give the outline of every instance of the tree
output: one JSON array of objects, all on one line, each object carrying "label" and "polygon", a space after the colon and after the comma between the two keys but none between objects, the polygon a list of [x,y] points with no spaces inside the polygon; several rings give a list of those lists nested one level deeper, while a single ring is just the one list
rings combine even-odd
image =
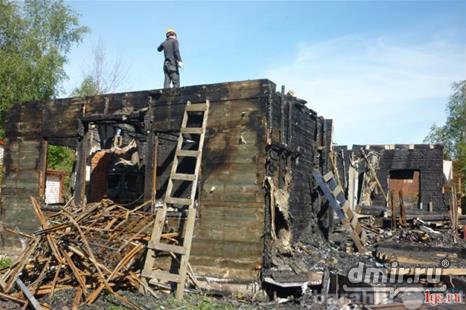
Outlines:
[{"label": "tree", "polygon": [[453,93],[450,97],[446,108],[447,114],[447,119],[445,125],[441,126],[433,125],[428,136],[424,140],[425,142],[436,143],[440,143],[444,145],[445,158],[455,160],[459,160],[462,171],[466,180],[466,80],[453,83],[452,87]]},{"label": "tree", "polygon": [[118,58],[109,64],[107,53],[102,40],[99,40],[93,51],[93,62],[85,75],[84,79],[81,83],[79,87],[75,88],[71,94],[73,96],[80,96],[78,97],[91,96],[116,91],[126,79],[127,69],[122,65],[122,61]]},{"label": "tree", "polygon": [[73,11],[60,0],[27,0],[21,3],[7,0],[0,0],[0,136],[4,135],[4,123],[7,112],[12,104],[30,101],[41,101],[50,99],[58,93],[62,81],[67,77],[63,68],[67,60],[67,55],[73,45],[81,41],[88,28],[80,25],[77,14]]},{"label": "tree", "polygon": [[94,96],[100,93],[97,83],[94,80],[92,76],[87,76],[81,83],[81,85],[77,88],[75,88],[71,94],[71,96],[80,97]]}]

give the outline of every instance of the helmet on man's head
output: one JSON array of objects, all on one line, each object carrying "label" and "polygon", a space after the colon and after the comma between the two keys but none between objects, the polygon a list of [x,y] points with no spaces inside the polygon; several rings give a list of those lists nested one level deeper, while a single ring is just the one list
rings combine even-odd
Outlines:
[{"label": "helmet on man's head", "polygon": [[166,31],[166,35],[167,37],[171,35],[176,35],[176,33],[174,29],[170,28],[169,27]]}]

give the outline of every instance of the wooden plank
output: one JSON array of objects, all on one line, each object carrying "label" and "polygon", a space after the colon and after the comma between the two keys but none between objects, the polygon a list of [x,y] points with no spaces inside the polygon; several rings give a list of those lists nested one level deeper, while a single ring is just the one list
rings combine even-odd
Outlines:
[{"label": "wooden plank", "polygon": [[38,301],[34,296],[29,290],[25,284],[24,284],[20,278],[17,278],[16,281],[17,284],[23,293],[27,298],[33,307],[33,308],[37,310],[41,310],[42,308]]},{"label": "wooden plank", "polygon": [[75,203],[77,206],[81,206],[85,203],[86,185],[86,172],[87,158],[89,154],[89,134],[86,127],[84,129],[84,124],[80,123],[82,127],[81,129],[85,132],[78,143],[77,155],[76,172],[76,178],[74,198]]},{"label": "wooden plank", "polygon": [[160,279],[158,280],[173,282],[178,283],[180,280],[180,276],[177,274],[173,274],[166,271],[163,271],[159,270],[153,271],[143,270],[141,274],[142,277],[154,279]]},{"label": "wooden plank", "polygon": [[176,293],[175,295],[177,299],[182,299],[184,291],[184,287],[187,275],[187,269],[189,261],[192,240],[194,228],[195,219],[196,215],[196,209],[190,208],[188,212],[188,215],[186,223],[186,227],[184,235],[184,240],[183,245],[186,249],[186,253],[181,257],[180,264],[179,272],[180,279],[176,289]]},{"label": "wooden plank", "polygon": [[192,199],[182,198],[170,197],[166,197],[165,202],[168,204],[185,205],[189,205],[192,203]]},{"label": "wooden plank", "polygon": [[144,201],[152,201],[153,205],[155,203],[156,191],[156,186],[157,166],[158,144],[159,142],[158,135],[151,134],[148,139],[147,147],[149,151],[147,152],[148,156],[146,160],[147,163],[145,167],[145,172],[144,193]]},{"label": "wooden plank", "polygon": [[217,261],[235,261],[235,266],[241,261],[257,261],[262,259],[263,251],[263,243],[260,242],[260,239],[253,239],[238,241],[234,240],[230,240],[227,238],[217,240],[209,238],[199,238],[196,232],[196,237],[192,247],[192,256],[196,256],[198,258],[204,257],[213,264]]},{"label": "wooden plank", "polygon": [[200,127],[190,127],[186,128],[181,128],[181,133],[184,134],[202,134],[204,131],[204,129]]},{"label": "wooden plank", "polygon": [[74,297],[72,306],[72,310],[78,310],[81,300],[83,293],[81,288],[79,286],[76,290],[76,293]]},{"label": "wooden plank", "polygon": [[178,254],[184,254],[186,253],[186,249],[182,246],[175,245],[171,244],[162,243],[162,242],[149,241],[147,247],[150,249],[162,251],[170,252]]},{"label": "wooden plank", "polygon": [[193,112],[195,112],[206,111],[208,108],[207,104],[191,104],[186,107],[186,111]]},{"label": "wooden plank", "polygon": [[334,178],[334,176],[332,172],[331,171],[327,173],[323,176],[324,181],[327,182],[333,178]]},{"label": "wooden plank", "polygon": [[48,142],[46,139],[42,139],[41,149],[39,157],[39,197],[44,200],[45,200],[45,184],[47,180],[47,160]]},{"label": "wooden plank", "polygon": [[340,185],[338,185],[333,189],[332,194],[336,197],[338,197],[339,194],[343,193],[343,191]]},{"label": "wooden plank", "polygon": [[181,149],[176,151],[176,156],[181,157],[198,157],[199,155],[199,151],[187,150],[181,150]]},{"label": "wooden plank", "polygon": [[351,209],[347,209],[346,212],[343,208],[343,210],[346,214],[347,217],[350,222],[355,216],[352,210]]},{"label": "wooden plank", "polygon": [[[165,202],[163,207],[157,211],[151,235],[151,241],[160,241],[163,230],[165,224],[165,220],[167,209]],[[144,272],[151,272],[154,264],[155,258],[155,251],[149,248],[146,255],[144,266],[141,276],[144,276]],[[144,287],[149,285],[145,279],[142,279],[145,285],[142,285],[139,290],[140,293],[144,293],[145,291]]]},{"label": "wooden plank", "polygon": [[[327,182],[329,183],[335,182],[333,178],[329,178],[328,181],[324,183],[324,178],[317,169],[313,169],[313,175],[314,179],[328,201],[330,205],[334,210],[337,214],[341,221],[345,227],[350,233],[351,237],[359,252],[364,253],[366,252],[364,246],[359,237],[360,234],[355,232],[355,227],[359,225],[358,222],[358,217],[351,213],[350,215],[353,215],[351,219],[341,206],[339,201],[335,197],[334,193],[338,187],[337,185],[332,193]],[[330,172],[325,176],[330,176]],[[345,205],[346,201],[341,204]]]},{"label": "wooden plank", "polygon": [[193,181],[196,179],[196,175],[192,174],[185,174],[177,173],[172,176],[172,179],[176,180]]}]

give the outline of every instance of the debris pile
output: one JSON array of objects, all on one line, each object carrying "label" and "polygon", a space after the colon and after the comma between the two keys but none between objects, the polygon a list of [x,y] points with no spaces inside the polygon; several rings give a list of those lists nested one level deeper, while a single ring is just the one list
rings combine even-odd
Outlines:
[{"label": "debris pile", "polygon": [[116,291],[120,289],[137,288],[141,285],[146,286],[140,279],[137,273],[139,263],[149,236],[146,232],[153,224],[154,217],[143,211],[145,204],[129,210],[108,200],[103,200],[99,203],[88,204],[83,208],[75,208],[71,202],[58,212],[50,216],[44,214],[37,200],[31,196],[32,203],[42,228],[31,235],[21,234],[29,239],[27,246],[19,257],[9,268],[0,270],[0,283],[1,287],[0,298],[10,300],[25,306],[29,304],[36,308],[47,307],[36,300],[34,296],[52,295],[58,290],[76,288],[76,294],[73,301],[73,309],[83,303],[92,304],[104,290],[113,295],[123,303],[132,308],[140,308]]}]

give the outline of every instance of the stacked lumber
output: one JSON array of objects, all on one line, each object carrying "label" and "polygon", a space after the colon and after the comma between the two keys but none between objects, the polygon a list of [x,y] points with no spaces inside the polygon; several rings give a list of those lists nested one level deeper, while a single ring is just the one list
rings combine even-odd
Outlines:
[{"label": "stacked lumber", "polygon": [[132,308],[140,307],[116,292],[121,289],[135,289],[144,284],[139,278],[136,265],[141,259],[146,244],[150,236],[147,232],[153,224],[154,217],[144,211],[145,203],[131,210],[127,209],[108,200],[103,200],[99,203],[89,204],[82,208],[78,208],[69,203],[58,212],[48,216],[42,211],[39,202],[31,196],[33,208],[42,228],[32,235],[20,234],[29,239],[27,247],[11,266],[0,271],[0,299],[14,301],[26,307],[28,304],[35,308],[47,308],[47,305],[38,303],[36,297],[52,294],[58,290],[74,288],[76,293],[72,307],[77,308],[81,303],[91,304],[105,291],[115,295],[121,302]]}]

